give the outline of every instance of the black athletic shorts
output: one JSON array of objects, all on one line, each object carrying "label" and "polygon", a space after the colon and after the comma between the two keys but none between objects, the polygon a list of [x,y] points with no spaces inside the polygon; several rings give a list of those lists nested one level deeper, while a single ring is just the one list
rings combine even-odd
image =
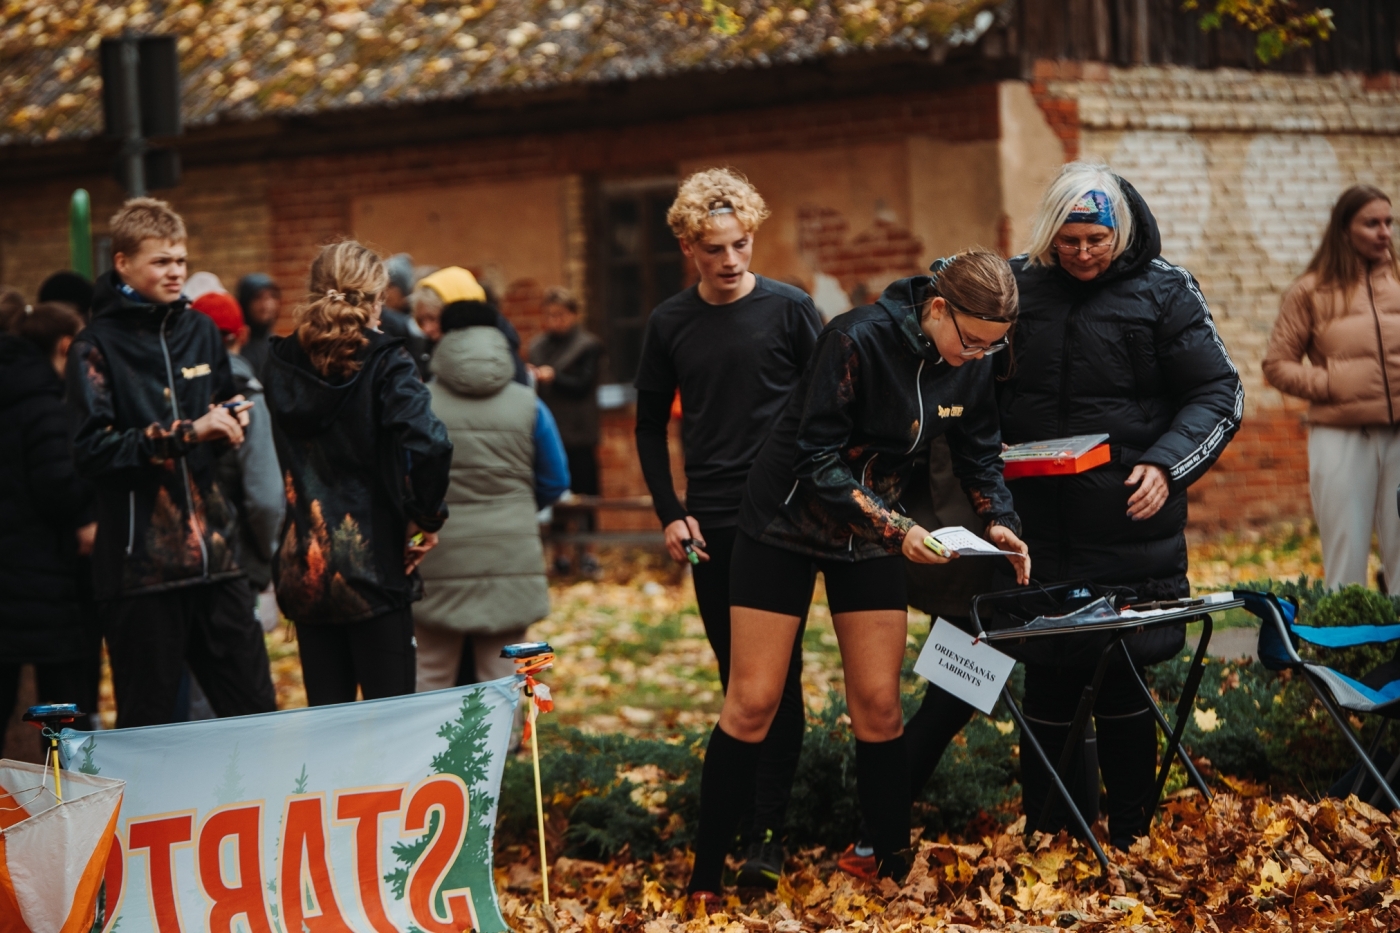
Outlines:
[{"label": "black athletic shorts", "polygon": [[818,559],[759,542],[740,530],[736,538],[731,565],[730,604],[804,618],[811,602],[816,570],[824,575],[829,608],[833,614],[863,611],[907,609],[907,588],[903,555],[898,555],[851,562]]}]

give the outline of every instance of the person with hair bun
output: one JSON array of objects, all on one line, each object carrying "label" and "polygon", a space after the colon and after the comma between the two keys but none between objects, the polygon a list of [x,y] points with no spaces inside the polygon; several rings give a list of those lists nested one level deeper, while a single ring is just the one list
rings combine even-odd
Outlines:
[{"label": "person with hair bun", "polygon": [[[1041,583],[1088,580],[1125,588],[1145,600],[1187,597],[1187,488],[1209,470],[1240,426],[1244,391],[1196,280],[1188,271],[1163,260],[1157,222],[1137,190],[1100,163],[1073,162],[1064,167],[1040,201],[1027,253],[1010,260],[1022,298],[1017,343],[1006,380],[998,384],[1001,428],[1008,445],[1102,432],[1109,435],[1110,462],[1078,475],[1020,478],[1009,483]],[[1150,828],[1157,749],[1156,722],[1126,661],[1110,665],[1094,709],[1096,745],[1086,738],[1080,773],[1061,775],[1092,823],[1098,810],[1101,769],[1112,845],[1125,849]],[[1082,691],[1092,678],[1097,656],[1062,664],[1026,664],[1024,711],[1031,728],[1052,762],[1060,759]],[[1056,831],[1069,817],[1036,755],[1020,756],[1026,830]],[[1169,659],[1183,646],[1184,625],[1131,636],[1125,641],[1137,668]]]},{"label": "person with hair bun", "polygon": [[418,565],[435,544],[447,512],[444,502],[453,449],[444,426],[431,410],[430,395],[402,341],[377,330],[388,275],[379,256],[355,241],[345,241],[325,246],[311,265],[309,299],[296,310],[296,328],[292,336],[273,339],[263,378],[289,508],[274,568],[274,581],[280,610],[296,624],[308,704],[319,705],[354,701],[357,691],[366,699],[413,693],[416,680],[412,604],[424,595]]},{"label": "person with hair bun", "polygon": [[955,473],[978,514],[988,521],[987,536],[1001,548],[1019,555],[1011,560],[1022,584],[1030,574],[1019,523],[1002,475],[991,356],[1007,348],[1017,313],[1017,286],[1004,259],[986,250],[970,250],[933,263],[931,274],[894,281],[876,303],[839,315],[823,330],[808,367],[748,475],[731,566],[731,673],[720,719],[710,738],[703,766],[694,868],[688,891],[710,902],[719,895],[724,856],[736,822],[753,794],[760,749],[780,704],[790,654],[811,599],[815,570],[822,571],[843,662],[848,708],[855,737],[858,796],[878,875],[901,879],[908,868],[911,810],[909,766],[904,740],[899,678],[906,645],[907,611],[905,560],[932,565],[948,561],[923,543],[929,533],[899,509],[903,490],[927,475],[931,439],[946,435]]},{"label": "person with hair bun", "polygon": [[[636,445],[641,466],[672,559],[692,562],[695,596],[708,640],[716,655],[722,688],[728,689],[730,674],[730,565],[746,476],[811,355],[821,323],[810,296],[798,289],[750,272],[755,236],[769,213],[761,195],[744,177],[729,169],[717,168],[692,174],[682,184],[667,214],[668,225],[699,274],[699,282],[661,303],[648,318],[637,376]],[[782,831],[805,728],[800,637],[790,646],[781,708],[762,754],[751,820],[744,830],[746,852],[740,880],[747,886],[775,887],[783,864]],[[667,432],[678,391],[682,410],[681,431],[686,480],[685,505],[675,494]]]},{"label": "person with hair bun", "polygon": [[1379,540],[1385,584],[1391,594],[1400,591],[1400,524],[1395,495],[1400,483],[1400,284],[1400,270],[1393,237],[1393,212],[1389,196],[1373,185],[1353,185],[1339,196],[1317,250],[1304,273],[1285,293],[1262,366],[1269,383],[1282,392],[1308,401],[1308,448],[1311,498],[1321,540],[1326,585],[1331,589],[1350,584],[1366,585],[1373,528]]}]

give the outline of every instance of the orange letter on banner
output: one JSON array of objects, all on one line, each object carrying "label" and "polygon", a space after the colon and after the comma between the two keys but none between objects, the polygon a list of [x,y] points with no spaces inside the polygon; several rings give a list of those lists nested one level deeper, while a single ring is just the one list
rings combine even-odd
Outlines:
[{"label": "orange letter on banner", "polygon": [[105,894],[105,917],[102,933],[110,930],[120,910],[123,892],[125,859],[120,831],[114,831],[104,874]]},{"label": "orange letter on banner", "polygon": [[381,839],[380,822],[384,815],[397,812],[401,805],[403,785],[390,788],[338,794],[336,801],[336,820],[341,821],[355,821],[354,846],[358,893],[362,910],[376,933],[399,933],[387,916],[382,896],[380,854]]},{"label": "orange letter on banner", "polygon": [[192,841],[193,812],[145,819],[128,823],[129,848],[133,853],[142,849],[147,849],[147,881],[152,913],[158,933],[183,933],[175,892],[172,847]]},{"label": "orange letter on banner", "polygon": [[[232,933],[234,920],[242,914],[251,933],[272,933],[264,899],[260,841],[262,810],[260,803],[217,810],[206,817],[200,831],[197,851],[198,877],[206,896],[212,901],[205,930],[209,933]],[[238,878],[235,886],[226,884],[221,856],[224,839],[235,837],[235,857]]]},{"label": "orange letter on banner", "polygon": [[458,933],[479,928],[469,888],[441,892],[447,916],[439,915],[435,902],[445,875],[453,865],[465,841],[469,811],[469,798],[467,788],[458,776],[444,774],[428,778],[412,793],[403,822],[404,835],[423,833],[428,829],[430,813],[435,809],[439,814],[438,830],[411,870],[407,885],[407,897],[411,914],[419,926],[428,933]]},{"label": "orange letter on banner", "polygon": [[[327,855],[324,803],[324,794],[288,798],[283,821],[282,848],[278,888],[284,929],[290,931],[308,931],[312,933],[355,933],[344,919],[335,896],[334,886]],[[303,891],[303,878],[308,876],[315,903],[315,913],[307,913]]]}]

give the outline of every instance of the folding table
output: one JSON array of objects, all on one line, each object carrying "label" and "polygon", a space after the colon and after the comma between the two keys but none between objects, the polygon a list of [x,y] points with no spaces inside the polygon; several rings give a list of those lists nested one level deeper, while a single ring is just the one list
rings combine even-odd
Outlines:
[{"label": "folding table", "polygon": [[[1023,713],[1006,688],[1001,695],[1021,731],[1022,755],[1028,749],[1041,760],[1051,777],[1054,789],[1064,801],[1107,875],[1110,862],[1061,777],[1068,774],[1107,671],[1117,655],[1127,663],[1142,694],[1168,740],[1157,777],[1152,810],[1159,804],[1173,758],[1178,756],[1192,781],[1209,801],[1211,795],[1208,786],[1180,745],[1203,673],[1207,649],[1213,629],[1211,614],[1245,605],[1230,592],[1188,601],[1189,605],[1133,615],[1086,611],[1105,600],[1112,606],[1116,593],[1081,581],[1046,587],[1035,587],[982,595],[973,599],[971,617],[977,636],[1019,661],[1043,661],[1066,636],[1091,636],[1074,642],[1075,657],[1096,662],[1093,678],[1083,691],[1058,766],[1052,763],[1026,723]],[[1198,619],[1204,624],[1176,709],[1176,724],[1171,724],[1140,677],[1124,639],[1135,633]],[[1044,597],[1043,605],[1069,605],[1064,615],[1044,614],[1028,619],[1004,608],[1010,602],[1025,603],[1028,596],[1034,600]]]}]

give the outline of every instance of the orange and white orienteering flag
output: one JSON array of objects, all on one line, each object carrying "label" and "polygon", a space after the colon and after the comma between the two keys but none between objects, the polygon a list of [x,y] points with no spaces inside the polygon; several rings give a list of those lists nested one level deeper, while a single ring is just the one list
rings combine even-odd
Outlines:
[{"label": "orange and white orienteering flag", "polygon": [[125,782],[95,775],[64,773],[61,804],[55,797],[53,771],[42,766],[0,759],[0,933],[85,933],[92,927],[99,890],[107,864]]}]

